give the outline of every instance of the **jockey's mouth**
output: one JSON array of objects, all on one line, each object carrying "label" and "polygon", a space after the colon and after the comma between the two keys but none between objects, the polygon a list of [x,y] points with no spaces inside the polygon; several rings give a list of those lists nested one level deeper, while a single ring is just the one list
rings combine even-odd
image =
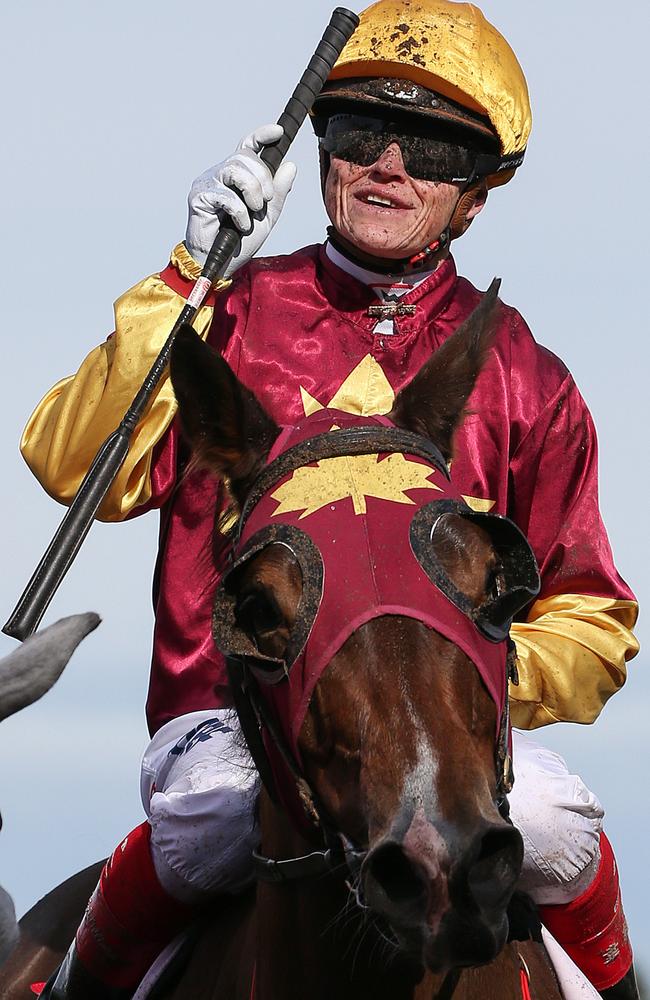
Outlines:
[{"label": "jockey's mouth", "polygon": [[380,211],[387,210],[392,211],[396,210],[411,211],[418,207],[408,203],[402,199],[388,193],[377,186],[374,185],[365,187],[353,195],[355,200]]}]

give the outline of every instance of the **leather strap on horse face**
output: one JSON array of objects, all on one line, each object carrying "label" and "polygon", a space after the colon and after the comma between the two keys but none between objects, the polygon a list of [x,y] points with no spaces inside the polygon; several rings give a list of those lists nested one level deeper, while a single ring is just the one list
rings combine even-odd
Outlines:
[{"label": "leather strap on horse face", "polygon": [[254,868],[257,878],[271,882],[282,882],[317,876],[345,864],[351,872],[357,872],[367,852],[357,850],[330,822],[320,801],[306,779],[259,692],[257,683],[243,659],[227,658],[227,664],[229,679],[237,713],[246,742],[265,789],[275,806],[281,806],[281,801],[272,767],[262,737],[262,730],[265,728],[294,780],[298,797],[308,821],[321,836],[326,850],[316,850],[305,856],[278,861],[266,858],[257,852],[253,852]]},{"label": "leather strap on horse face", "polygon": [[265,728],[280,754],[295,783],[307,817],[312,824],[320,825],[320,817],[315,798],[282,734],[265,705],[264,699],[260,697],[257,683],[244,659],[239,660],[232,657],[227,660],[229,679],[233,694],[235,706],[248,747],[261,779],[274,804],[279,805],[281,801],[272,767],[263,741],[262,732]]},{"label": "leather strap on horse face", "polygon": [[246,743],[261,780],[273,803],[277,806],[280,802],[274,777],[261,734],[261,720],[258,713],[256,702],[252,699],[249,686],[252,680],[245,670],[243,663],[233,657],[227,657],[226,661],[229,683],[233,697],[235,708]]},{"label": "leather strap on horse face", "polygon": [[[509,819],[509,805],[507,797],[513,787],[515,779],[512,758],[510,751],[510,706],[508,688],[506,686],[506,695],[502,714],[496,751],[496,761],[497,785],[496,789],[498,810],[504,819]],[[508,649],[506,665],[507,675],[507,682],[518,685],[519,681],[516,648],[512,639],[508,638]]]}]

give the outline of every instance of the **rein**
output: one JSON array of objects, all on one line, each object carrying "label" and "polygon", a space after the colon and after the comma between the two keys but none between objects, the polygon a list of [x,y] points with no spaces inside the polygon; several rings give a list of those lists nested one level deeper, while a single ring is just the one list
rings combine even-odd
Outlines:
[{"label": "rein", "polygon": [[345,837],[331,825],[317,796],[306,780],[259,693],[256,681],[241,661],[229,658],[227,662],[231,686],[234,692],[236,708],[244,736],[263,784],[274,804],[281,805],[274,775],[261,734],[261,728],[265,728],[293,778],[301,804],[312,826],[320,831],[325,847],[291,859],[273,860],[253,850],[253,869],[257,879],[276,884],[321,876],[345,865],[351,875],[358,873],[368,851],[358,849]]}]

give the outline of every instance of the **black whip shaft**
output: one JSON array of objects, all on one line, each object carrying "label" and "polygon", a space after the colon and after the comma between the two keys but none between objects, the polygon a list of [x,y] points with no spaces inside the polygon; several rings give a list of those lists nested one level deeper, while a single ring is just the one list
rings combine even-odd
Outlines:
[{"label": "black whip shaft", "polygon": [[[213,282],[223,276],[229,263],[240,247],[241,234],[229,219],[224,219],[200,275],[163,347],[119,426],[104,442],[97,453],[57,531],[3,629],[4,633],[21,640],[34,632],[85,538],[101,504],[125,460],[134,429],[145,410],[165,370],[175,336],[183,323],[191,323],[208,293]],[[357,15],[343,8],[336,8],[313,56],[278,121],[285,131],[278,142],[261,150],[260,156],[274,175],[345,44],[359,23]]]}]

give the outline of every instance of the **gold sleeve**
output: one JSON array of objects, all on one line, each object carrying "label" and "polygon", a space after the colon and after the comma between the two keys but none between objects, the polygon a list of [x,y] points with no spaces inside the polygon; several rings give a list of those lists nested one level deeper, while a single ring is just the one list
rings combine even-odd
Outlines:
[{"label": "gold sleeve", "polygon": [[634,601],[562,593],[534,602],[526,623],[513,623],[511,634],[517,648],[519,684],[510,686],[512,725],[524,729],[533,729],[558,721],[593,723],[607,700],[624,684],[626,677],[626,662],[638,652],[639,646],[631,630],[635,623],[638,609]]},{"label": "gold sleeve", "polygon": [[[115,333],[87,356],[76,374],[60,381],[47,393],[29,419],[21,440],[21,451],[29,467],[47,492],[60,503],[70,503],[101,444],[118,426],[165,341],[186,300],[155,275],[145,279],[121,296],[115,304]],[[165,373],[147,411],[135,430],[126,459],[98,512],[98,519],[106,521],[121,521],[135,507],[147,502],[151,495],[150,475],[153,449],[170,425],[177,408],[171,385]],[[196,279],[200,273],[200,267],[180,243],[171,254],[171,262],[184,278]],[[212,306],[203,306],[192,324],[201,336],[207,336],[213,312]],[[221,282],[215,286],[217,291],[231,282]]]}]

